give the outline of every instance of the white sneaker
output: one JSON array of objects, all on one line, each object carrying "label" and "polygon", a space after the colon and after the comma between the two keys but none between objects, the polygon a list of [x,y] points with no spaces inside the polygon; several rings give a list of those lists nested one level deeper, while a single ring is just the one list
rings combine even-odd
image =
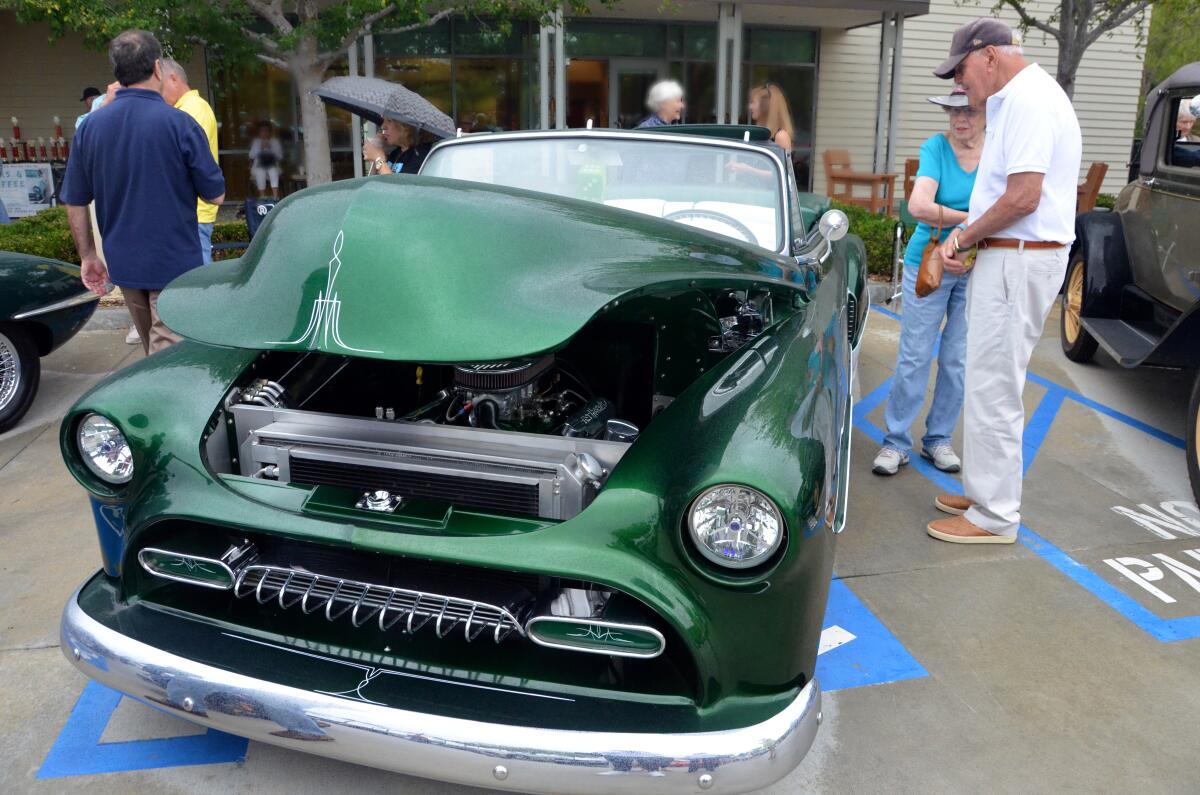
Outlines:
[{"label": "white sneaker", "polygon": [[944,442],[922,450],[922,457],[932,462],[937,469],[946,472],[958,472],[961,468],[961,461],[949,443]]},{"label": "white sneaker", "polygon": [[140,336],[136,327],[135,326],[131,326],[125,338],[125,344],[137,344],[140,340]]},{"label": "white sneaker", "polygon": [[900,467],[909,463],[909,455],[893,448],[883,447],[874,460],[872,470],[876,475],[890,476],[897,473]]}]

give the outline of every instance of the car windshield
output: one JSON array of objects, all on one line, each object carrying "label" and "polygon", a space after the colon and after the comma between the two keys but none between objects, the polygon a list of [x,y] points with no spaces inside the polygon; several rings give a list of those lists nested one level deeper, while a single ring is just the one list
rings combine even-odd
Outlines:
[{"label": "car windshield", "polygon": [[664,135],[658,140],[588,137],[484,139],[443,146],[432,152],[421,170],[422,175],[459,179],[518,188],[595,202],[692,226],[777,251],[783,247],[782,180],[777,162],[764,152],[736,146],[682,142]]}]

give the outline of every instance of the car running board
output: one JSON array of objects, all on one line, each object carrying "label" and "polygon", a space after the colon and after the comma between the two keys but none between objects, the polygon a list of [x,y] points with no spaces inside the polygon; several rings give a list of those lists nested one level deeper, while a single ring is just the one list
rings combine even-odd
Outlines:
[{"label": "car running board", "polygon": [[1082,317],[1080,321],[1084,329],[1094,337],[1102,348],[1124,367],[1132,368],[1142,364],[1158,345],[1160,339],[1144,332],[1119,319],[1093,318]]}]

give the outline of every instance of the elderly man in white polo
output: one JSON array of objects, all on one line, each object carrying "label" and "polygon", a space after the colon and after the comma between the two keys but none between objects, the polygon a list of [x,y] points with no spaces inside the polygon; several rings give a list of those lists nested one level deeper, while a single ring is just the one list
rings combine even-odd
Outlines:
[{"label": "elderly man in white polo", "polygon": [[[928,535],[946,542],[1008,544],[1017,540],[1023,477],[1022,442],[1024,419],[1022,396],[1029,360],[1063,280],[1074,229],[1077,184],[1081,159],[1081,132],[1072,104],[1057,82],[1038,65],[1026,62],[1013,31],[999,20],[984,18],[968,23],[955,31],[948,59],[934,72],[940,79],[953,78],[965,88],[973,105],[986,104],[987,130],[966,222],[948,237],[941,251],[947,270],[958,274],[972,268],[967,297],[967,342],[965,380],[963,496],[940,495],[934,505],[953,517],[932,521],[927,527]],[[977,246],[979,251],[972,267],[966,255]]]}]

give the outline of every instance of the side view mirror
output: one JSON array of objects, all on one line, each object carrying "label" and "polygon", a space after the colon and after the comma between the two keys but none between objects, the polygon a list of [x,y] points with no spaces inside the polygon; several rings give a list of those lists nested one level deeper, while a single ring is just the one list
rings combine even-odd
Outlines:
[{"label": "side view mirror", "polygon": [[[799,243],[801,249],[813,249],[815,243],[819,247],[814,250],[796,254],[797,263],[802,266],[814,266],[823,264],[831,254],[833,243],[845,237],[849,230],[849,219],[842,210],[832,209],[824,213],[813,231],[809,233],[803,241],[799,240],[794,241],[794,246]],[[824,245],[824,250],[818,253],[820,244]]]}]

